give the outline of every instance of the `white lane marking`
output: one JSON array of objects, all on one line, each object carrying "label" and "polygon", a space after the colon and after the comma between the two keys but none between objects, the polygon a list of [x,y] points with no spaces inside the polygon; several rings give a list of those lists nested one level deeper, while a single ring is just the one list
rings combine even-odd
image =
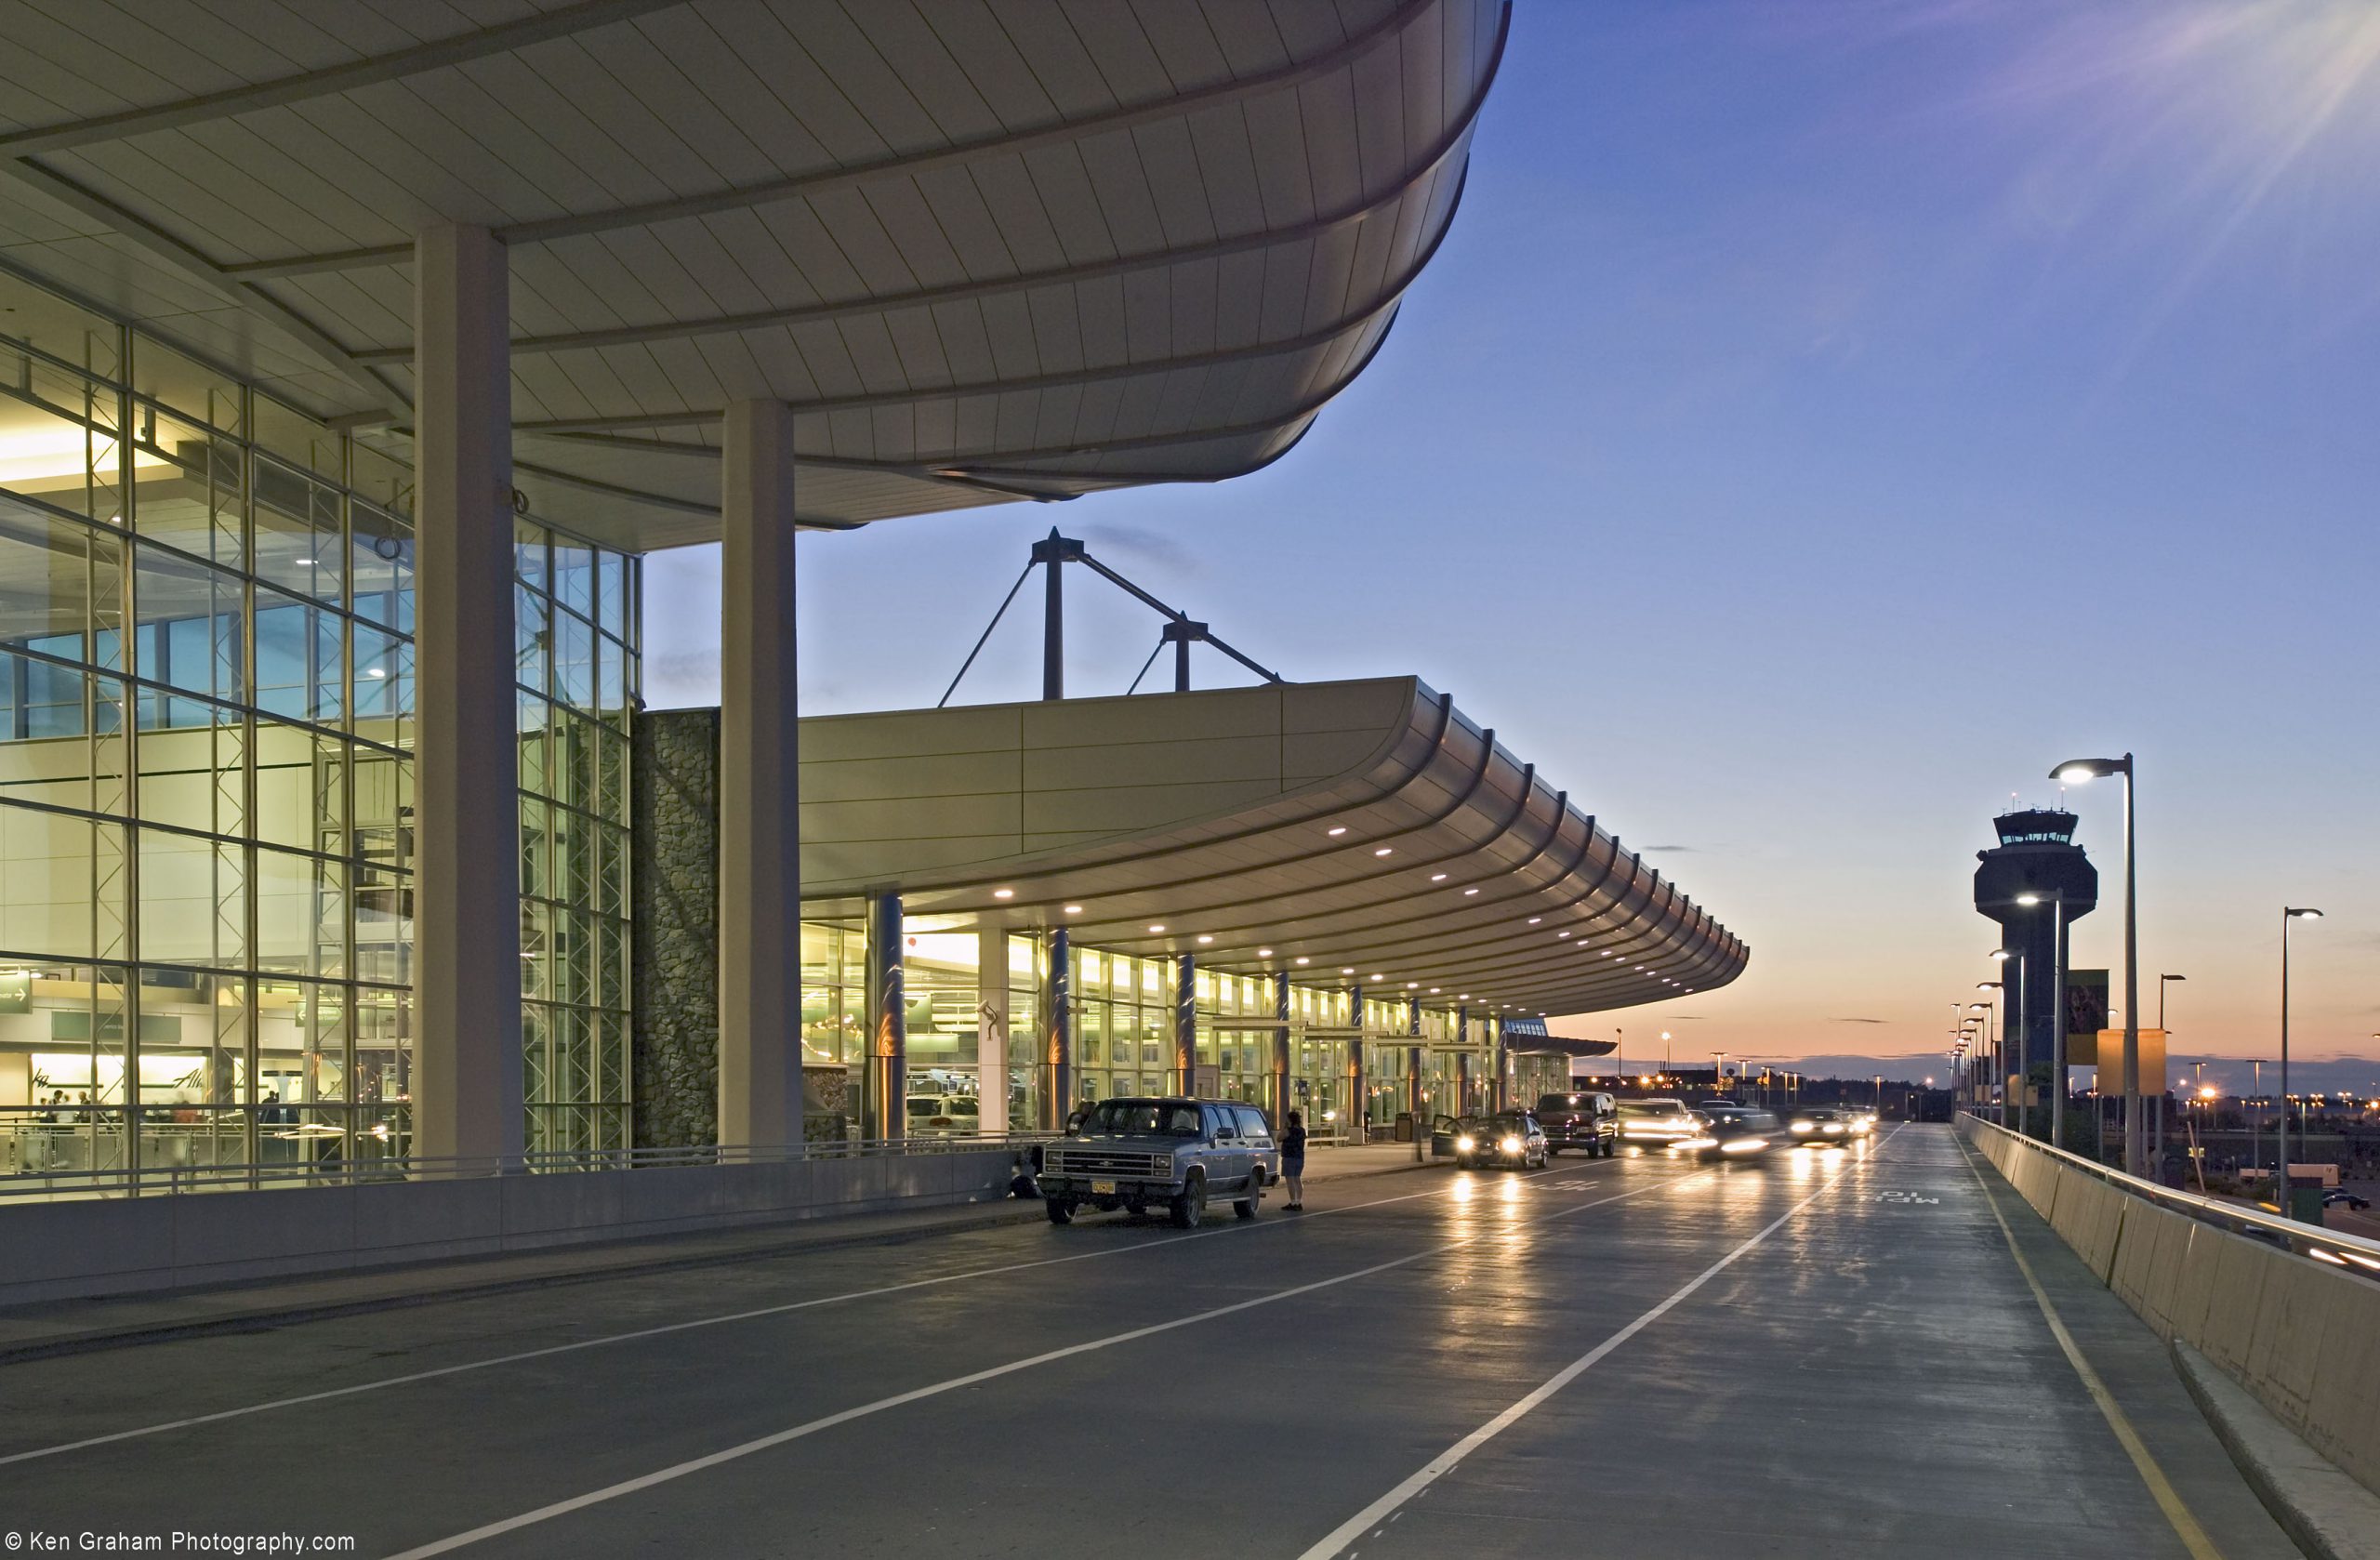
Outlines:
[{"label": "white lane marking", "polygon": [[1871,1156],[1846,1161],[1816,1191],[1729,1251],[1689,1281],[1464,1437],[1300,1554],[1299,1560],[1329,1560],[1384,1525],[1383,1521],[1460,1463],[1474,1451],[1533,1410],[1646,1328],[1690,1297],[1709,1281],[1826,1195],[1851,1170],[1872,1160]]},{"label": "white lane marking", "polygon": [[[581,1340],[171,1420],[0,1456],[0,1467],[208,1424],[572,1353],[859,1300],[1104,1257],[1163,1249],[1184,1242],[1262,1228],[1288,1227],[1336,1213],[1347,1213],[1449,1193],[1451,1187],[1442,1187],[1317,1211],[1291,1220],[1237,1222],[1213,1229],[1137,1244],[980,1268]],[[1527,1177],[1534,1181],[1549,1173],[1540,1170]]]},{"label": "white lane marking", "polygon": [[1547,1214],[1429,1247],[1366,1267],[1190,1315],[1068,1345],[863,1404],[393,1554],[388,1560],[423,1560],[718,1467],[865,1417],[1035,1368],[1144,1339],[1345,1284],[1509,1234],[1517,1227],[1542,1223],[1580,1211],[1684,1185],[1709,1171],[1667,1179],[1630,1191],[1579,1203]]}]

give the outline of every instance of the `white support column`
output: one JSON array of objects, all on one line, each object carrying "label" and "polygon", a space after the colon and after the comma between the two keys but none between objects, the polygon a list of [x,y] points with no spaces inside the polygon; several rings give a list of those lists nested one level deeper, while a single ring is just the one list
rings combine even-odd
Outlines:
[{"label": "white support column", "polygon": [[791,416],[779,401],[736,401],[727,408],[723,426],[721,639],[719,1117],[720,1144],[767,1150],[799,1145],[803,1136],[800,1023],[800,889],[798,813],[794,491]]},{"label": "white support column", "polygon": [[1010,1071],[1007,1054],[1010,1025],[1007,928],[995,923],[978,927],[978,1007],[979,1130],[988,1133],[1002,1133],[1009,1130]]},{"label": "white support column", "polygon": [[413,1154],[427,1158],[517,1159],[524,1146],[512,522],[509,416],[509,275],[506,247],[484,229],[442,225],[416,238],[415,914],[416,1058],[413,1072]]}]

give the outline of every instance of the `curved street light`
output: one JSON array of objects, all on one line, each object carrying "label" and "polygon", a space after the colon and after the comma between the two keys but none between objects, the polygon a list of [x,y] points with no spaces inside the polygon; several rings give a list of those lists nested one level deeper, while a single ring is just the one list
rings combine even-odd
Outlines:
[{"label": "curved street light", "polygon": [[[2053,768],[2050,778],[2073,786],[2101,777],[2119,774],[2124,779],[2124,981],[2122,1059],[2124,1170],[2135,1176],[2143,1173],[2143,1128],[2139,1091],[2135,818],[2134,754],[2127,752],[2122,758],[2072,760]],[[2062,1095],[2064,1079],[2058,1079]]]},{"label": "curved street light", "polygon": [[2277,1171],[2280,1207],[2284,1216],[2290,1214],[2289,1098],[2288,1066],[2289,1048],[2289,928],[2291,920],[2322,919],[2323,912],[2315,907],[2283,907],[2281,939],[2281,992],[2279,1095],[2280,1115]]}]

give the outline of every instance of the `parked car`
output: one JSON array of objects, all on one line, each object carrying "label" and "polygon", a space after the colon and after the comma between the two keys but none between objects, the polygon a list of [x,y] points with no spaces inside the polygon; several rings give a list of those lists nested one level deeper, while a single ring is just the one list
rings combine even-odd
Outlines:
[{"label": "parked car", "polygon": [[1490,1165],[1527,1169],[1542,1168],[1549,1162],[1551,1151],[1546,1132],[1528,1112],[1510,1111],[1488,1116],[1460,1118],[1454,1146],[1457,1167],[1467,1170]]},{"label": "parked car", "polygon": [[1533,1114],[1546,1135],[1549,1154],[1557,1156],[1565,1148],[1581,1149],[1591,1157],[1610,1157],[1617,1150],[1620,1134],[1617,1106],[1610,1093],[1595,1091],[1542,1094]]},{"label": "parked car", "polygon": [[979,1101],[972,1095],[943,1094],[939,1095],[909,1095],[905,1102],[908,1130],[913,1133],[972,1134],[980,1130]]},{"label": "parked car", "polygon": [[1279,1178],[1279,1152],[1264,1115],[1251,1104],[1179,1097],[1126,1097],[1102,1101],[1083,1110],[1064,1139],[1047,1144],[1038,1181],[1050,1223],[1066,1225],[1083,1207],[1141,1212],[1163,1205],[1177,1227],[1191,1228],[1200,1223],[1210,1197],[1230,1197],[1237,1218],[1256,1218],[1264,1187]]},{"label": "parked car", "polygon": [[1683,1101],[1674,1098],[1659,1097],[1618,1102],[1618,1124],[1620,1143],[1652,1150],[1667,1148],[1699,1134],[1704,1123],[1689,1110]]},{"label": "parked car", "polygon": [[2368,1210],[2371,1206],[2370,1199],[2339,1187],[2327,1191],[2323,1198],[2323,1207],[2334,1207],[2344,1206],[2351,1210],[2360,1211]]}]

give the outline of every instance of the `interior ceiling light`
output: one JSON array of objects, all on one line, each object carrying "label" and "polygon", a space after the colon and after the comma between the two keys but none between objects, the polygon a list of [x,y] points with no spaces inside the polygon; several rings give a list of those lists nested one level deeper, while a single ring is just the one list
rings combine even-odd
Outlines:
[{"label": "interior ceiling light", "polygon": [[1435,883],[1446,880],[1448,875],[1444,872],[1440,872],[1432,875],[1430,880]]},{"label": "interior ceiling light", "polygon": [[1380,858],[1384,858],[1393,854],[1393,848],[1384,846],[1376,849],[1373,853]]},{"label": "interior ceiling light", "polygon": [[1212,934],[1199,934],[1197,940],[1199,944],[1204,945],[1211,944],[1214,940]]},{"label": "interior ceiling light", "polygon": [[1268,947],[1257,949],[1257,956],[1261,958],[1269,958],[1273,956],[1274,950]]},{"label": "interior ceiling light", "polygon": [[1572,934],[1569,931],[1567,930],[1557,932],[1557,939],[1568,939]]},{"label": "interior ceiling light", "polygon": [[1334,838],[1344,834],[1347,830],[1347,826],[1332,826],[1327,831],[1328,835]]},{"label": "interior ceiling light", "polygon": [[1353,967],[1342,967],[1340,972],[1346,975],[1351,975],[1355,972]]},{"label": "interior ceiling light", "polygon": [[996,899],[1006,900],[1014,897],[1014,889],[1006,887],[994,890],[993,894]]},{"label": "interior ceiling light", "polygon": [[1295,961],[1298,965],[1302,966],[1310,964],[1310,958],[1302,956],[1297,958]]},{"label": "interior ceiling light", "polygon": [[1163,933],[1167,929],[1164,923],[1151,923],[1146,930],[1152,934]]},{"label": "interior ceiling light", "polygon": [[1064,915],[1078,915],[1083,913],[1084,906],[1078,905],[1068,905],[1063,907]]},{"label": "interior ceiling light", "polygon": [[1541,917],[1532,917],[1528,919],[1527,924],[1532,925],[1540,924],[1543,918]]},{"label": "interior ceiling light", "polygon": [[1474,885],[1474,887],[1466,888],[1463,892],[1464,896],[1472,896],[1475,895],[1479,892],[1479,889]]}]

